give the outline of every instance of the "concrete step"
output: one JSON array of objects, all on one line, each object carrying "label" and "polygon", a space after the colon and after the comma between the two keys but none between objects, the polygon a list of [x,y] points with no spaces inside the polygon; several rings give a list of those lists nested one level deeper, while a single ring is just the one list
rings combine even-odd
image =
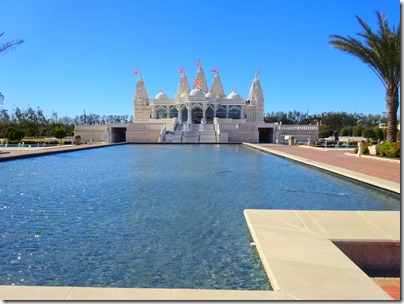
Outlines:
[{"label": "concrete step", "polygon": [[188,137],[199,136],[199,131],[184,131],[183,133],[183,137]]},{"label": "concrete step", "polygon": [[203,131],[199,131],[199,134],[202,135],[216,135],[216,132],[212,130],[205,130]]},{"label": "concrete step", "polygon": [[199,135],[197,136],[183,136],[182,141],[182,142],[187,143],[198,143],[199,141]]},{"label": "concrete step", "polygon": [[199,139],[199,142],[204,143],[216,143],[216,136],[214,135],[201,135]]}]

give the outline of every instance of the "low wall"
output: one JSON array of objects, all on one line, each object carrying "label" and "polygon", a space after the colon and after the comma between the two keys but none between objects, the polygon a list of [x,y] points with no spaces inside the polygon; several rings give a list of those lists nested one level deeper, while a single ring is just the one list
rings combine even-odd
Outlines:
[{"label": "low wall", "polygon": [[240,143],[244,142],[253,143],[258,143],[259,141],[259,132],[257,131],[237,131],[239,132],[233,131],[235,132],[227,132],[228,136],[228,142],[231,143]]},{"label": "low wall", "polygon": [[107,125],[75,125],[74,134],[74,136],[80,135],[82,144],[83,143],[92,142],[104,142],[108,138],[108,134]]},{"label": "low wall", "polygon": [[371,276],[400,276],[401,260],[401,251],[400,244],[396,244],[388,242],[334,242],[335,245],[346,255],[360,268],[366,273]]},{"label": "low wall", "polygon": [[126,141],[129,142],[153,142],[157,143],[160,135],[160,131],[126,131]]}]

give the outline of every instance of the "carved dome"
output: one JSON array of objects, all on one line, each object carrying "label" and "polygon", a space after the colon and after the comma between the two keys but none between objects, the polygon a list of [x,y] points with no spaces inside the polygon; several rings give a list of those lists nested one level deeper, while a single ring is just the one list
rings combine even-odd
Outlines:
[{"label": "carved dome", "polygon": [[160,90],[160,91],[155,97],[155,99],[169,99],[167,95],[162,91],[164,90]]},{"label": "carved dome", "polygon": [[243,98],[233,89],[232,88],[232,92],[228,95],[227,99],[239,99],[239,100]]},{"label": "carved dome", "polygon": [[190,96],[201,96],[205,97],[205,93],[203,89],[201,87],[197,86],[197,87],[193,89],[190,93]]}]

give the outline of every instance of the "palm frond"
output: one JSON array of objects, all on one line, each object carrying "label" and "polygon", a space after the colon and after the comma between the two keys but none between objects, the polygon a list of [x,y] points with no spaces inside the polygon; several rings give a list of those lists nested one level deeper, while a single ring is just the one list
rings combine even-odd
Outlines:
[{"label": "palm frond", "polygon": [[384,13],[377,11],[376,15],[378,23],[378,32],[373,32],[369,25],[356,15],[356,17],[363,30],[357,34],[363,41],[353,38],[350,36],[345,37],[338,35],[331,35],[329,43],[334,47],[356,57],[369,66],[382,82],[385,87],[393,85],[398,88],[400,84],[400,32],[390,28],[388,21]]},{"label": "palm frond", "polygon": [[5,52],[10,50],[14,48],[19,45],[20,45],[25,41],[23,40],[11,40],[1,45],[0,46],[0,54],[5,53]]}]

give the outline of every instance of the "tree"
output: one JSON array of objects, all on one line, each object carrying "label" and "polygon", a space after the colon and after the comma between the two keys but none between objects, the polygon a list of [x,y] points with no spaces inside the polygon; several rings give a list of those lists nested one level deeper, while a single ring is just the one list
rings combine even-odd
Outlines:
[{"label": "tree", "polygon": [[64,129],[62,128],[58,128],[54,130],[53,135],[55,137],[58,139],[61,139],[65,137],[66,135],[66,133]]},{"label": "tree", "polygon": [[383,84],[386,90],[387,127],[387,141],[395,142],[397,130],[397,113],[399,102],[398,94],[400,86],[400,23],[398,29],[390,28],[387,18],[382,12],[377,11],[376,14],[379,28],[377,33],[374,33],[370,27],[360,18],[357,15],[356,17],[364,31],[356,34],[365,40],[364,44],[361,40],[349,36],[345,37],[338,35],[331,35],[330,44],[334,47],[358,58],[370,67],[376,74]]}]

